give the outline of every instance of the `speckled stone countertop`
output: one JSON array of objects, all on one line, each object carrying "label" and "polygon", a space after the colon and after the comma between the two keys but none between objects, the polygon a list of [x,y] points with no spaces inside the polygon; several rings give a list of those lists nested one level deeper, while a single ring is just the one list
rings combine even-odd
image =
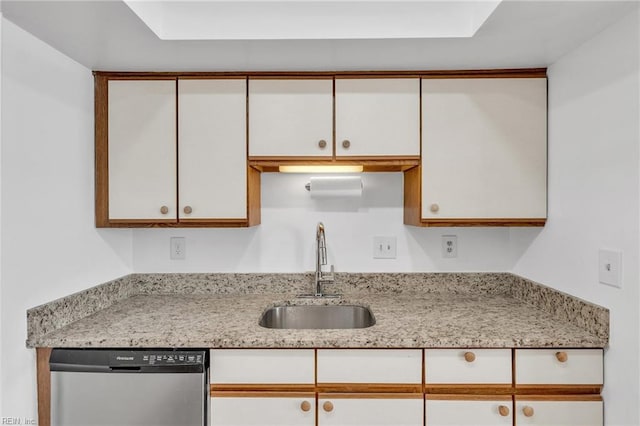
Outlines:
[{"label": "speckled stone countertop", "polygon": [[[500,273],[432,274],[337,274],[338,285],[327,286],[326,290],[344,293],[341,299],[297,299],[295,294],[309,291],[313,278],[310,274],[135,274],[32,309],[28,311],[28,347],[183,347],[226,348],[306,348],[343,347],[349,348],[528,347],[605,347],[608,342],[609,310],[510,274]],[[351,330],[278,330],[259,327],[258,321],[264,309],[281,304],[356,304],[368,306],[375,316],[376,324],[370,328]]]}]

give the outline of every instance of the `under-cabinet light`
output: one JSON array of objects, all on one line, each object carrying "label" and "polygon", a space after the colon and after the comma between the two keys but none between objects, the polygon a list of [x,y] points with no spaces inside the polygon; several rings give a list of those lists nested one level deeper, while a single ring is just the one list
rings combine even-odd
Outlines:
[{"label": "under-cabinet light", "polygon": [[359,173],[363,171],[363,165],[281,165],[279,168],[279,172],[288,173]]}]

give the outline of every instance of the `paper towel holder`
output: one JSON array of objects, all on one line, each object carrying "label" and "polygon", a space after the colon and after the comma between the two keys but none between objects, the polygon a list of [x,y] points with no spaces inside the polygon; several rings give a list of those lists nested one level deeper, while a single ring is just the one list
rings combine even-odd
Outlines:
[{"label": "paper towel holder", "polygon": [[[324,176],[320,177],[313,177],[310,179],[326,180],[330,180],[336,183],[344,182],[345,184],[353,179],[353,176],[333,176],[327,177]],[[311,190],[311,182],[307,182],[304,187],[309,193]],[[362,189],[365,187],[360,179],[360,184]]]}]

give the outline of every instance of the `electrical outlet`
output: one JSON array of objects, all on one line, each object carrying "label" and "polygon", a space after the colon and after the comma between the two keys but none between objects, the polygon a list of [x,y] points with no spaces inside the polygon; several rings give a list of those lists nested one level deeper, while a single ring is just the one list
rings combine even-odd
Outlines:
[{"label": "electrical outlet", "polygon": [[621,279],[622,275],[621,273],[622,263],[622,252],[610,250],[600,249],[599,252],[598,270],[599,280],[600,283],[620,288],[622,287]]},{"label": "electrical outlet", "polygon": [[442,258],[457,258],[457,236],[453,235],[442,235]]},{"label": "electrical outlet", "polygon": [[185,237],[170,237],[170,259],[175,260],[184,260],[186,255],[186,244]]},{"label": "electrical outlet", "polygon": [[393,236],[387,237],[378,236],[373,238],[373,258],[378,259],[384,258],[389,259],[396,259],[396,237]]}]

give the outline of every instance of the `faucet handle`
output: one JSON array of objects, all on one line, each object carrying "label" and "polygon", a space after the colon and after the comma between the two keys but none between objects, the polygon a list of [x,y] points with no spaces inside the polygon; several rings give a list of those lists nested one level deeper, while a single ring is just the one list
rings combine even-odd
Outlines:
[{"label": "faucet handle", "polygon": [[330,265],[330,271],[327,275],[322,277],[323,279],[323,281],[327,281],[329,282],[334,281],[334,265]]}]

